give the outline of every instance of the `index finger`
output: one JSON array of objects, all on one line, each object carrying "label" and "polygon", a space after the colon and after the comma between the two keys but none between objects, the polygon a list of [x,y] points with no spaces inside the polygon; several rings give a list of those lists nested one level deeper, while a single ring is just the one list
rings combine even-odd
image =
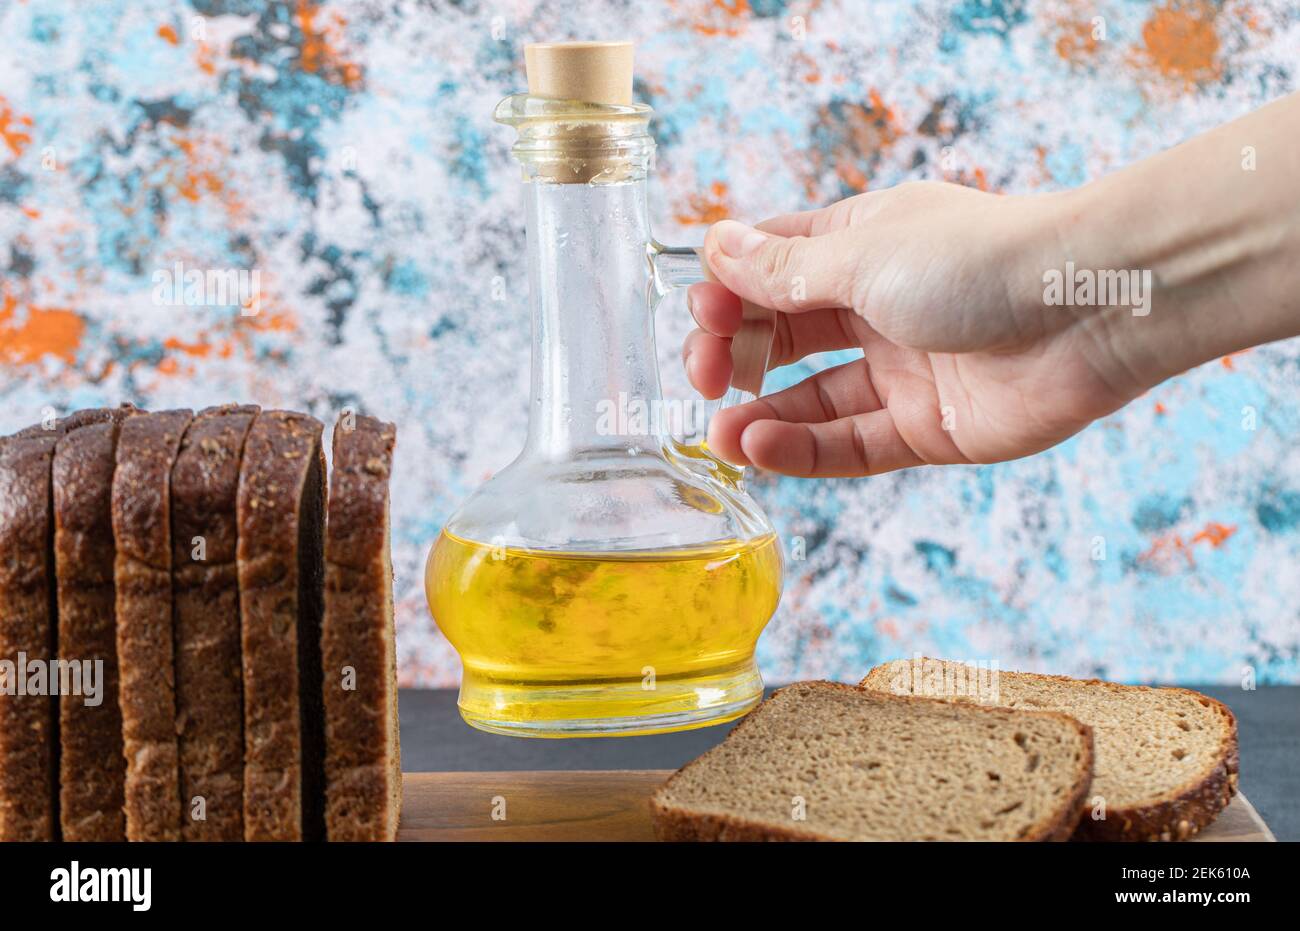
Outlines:
[{"label": "index finger", "polygon": [[811,237],[846,228],[851,225],[854,205],[858,198],[865,195],[855,196],[823,207],[771,217],[757,224],[755,228],[768,233],[785,238],[800,236]]}]

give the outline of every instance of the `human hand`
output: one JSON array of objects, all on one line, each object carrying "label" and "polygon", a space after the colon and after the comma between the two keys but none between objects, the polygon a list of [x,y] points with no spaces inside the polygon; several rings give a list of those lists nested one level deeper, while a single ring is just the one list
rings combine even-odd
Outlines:
[{"label": "human hand", "polygon": [[729,338],[740,327],[740,298],[778,310],[771,367],[788,364],[815,352],[861,347],[865,358],[820,372],[789,389],[719,413],[710,427],[709,449],[729,461],[798,476],[864,476],[920,464],[991,462],[1027,455],[1054,445],[1144,390],[1112,366],[1103,316],[1093,308],[1043,306],[1041,274],[1057,247],[1053,216],[1067,206],[1061,196],[1001,197],[942,183],[914,183],[854,197],[824,209],[772,219],[754,229],[726,220],[710,229],[703,253],[718,282],[692,286],[688,297],[699,328],[688,337],[684,352],[690,381],[707,397],[721,396],[730,378]]},{"label": "human hand", "polygon": [[[689,379],[707,397],[720,397],[732,377],[728,340],[741,324],[740,298],[778,310],[771,366],[788,364],[815,352],[861,347],[864,358],[820,373],[784,391],[720,412],[710,425],[709,447],[725,460],[798,476],[857,476],[924,464],[993,462],[1028,455],[1054,445],[1173,375],[1227,353],[1300,334],[1300,161],[1293,143],[1300,130],[1300,94],[1292,94],[1217,129],[1071,192],[1017,197],[992,195],[947,184],[921,181],[854,197],[824,209],[771,219],[755,230],[727,220],[711,228],[703,252],[718,282],[693,286],[688,297],[699,328],[688,337],[684,351]],[[1044,286],[1049,272],[1140,276],[1146,283],[1140,301],[1097,300],[1089,305],[1049,303]]]}]

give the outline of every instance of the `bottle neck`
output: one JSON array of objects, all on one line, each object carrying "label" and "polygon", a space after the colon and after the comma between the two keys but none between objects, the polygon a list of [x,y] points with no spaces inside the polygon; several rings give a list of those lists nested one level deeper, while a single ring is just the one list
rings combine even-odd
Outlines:
[{"label": "bottle neck", "polygon": [[527,184],[527,234],[530,295],[533,323],[532,382],[528,451],[549,458],[562,459],[617,450],[658,448],[659,438],[649,432],[646,414],[658,403],[660,391],[652,316],[648,307],[650,272],[648,255],[649,229],[644,176],[616,183],[590,184],[534,182]]}]

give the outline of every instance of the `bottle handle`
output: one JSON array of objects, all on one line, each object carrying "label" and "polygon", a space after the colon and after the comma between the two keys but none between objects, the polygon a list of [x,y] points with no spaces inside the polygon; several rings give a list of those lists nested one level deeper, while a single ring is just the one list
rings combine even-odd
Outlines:
[{"label": "bottle handle", "polygon": [[[768,369],[775,328],[776,311],[742,300],[742,323],[731,344],[733,369],[731,384],[711,413],[752,400],[761,395],[764,378]],[[672,290],[706,281],[715,281],[697,247],[668,247],[653,241],[648,245],[656,303]]]}]

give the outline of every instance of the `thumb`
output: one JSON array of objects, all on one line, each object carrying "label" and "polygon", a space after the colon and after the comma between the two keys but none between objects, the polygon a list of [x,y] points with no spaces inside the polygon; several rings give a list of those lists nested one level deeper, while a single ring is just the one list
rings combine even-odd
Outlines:
[{"label": "thumb", "polygon": [[847,229],[812,237],[782,237],[730,220],[724,220],[712,226],[706,237],[704,255],[710,269],[721,284],[740,297],[761,306],[788,312],[830,307],[851,307],[853,284],[859,265],[854,230]]}]

